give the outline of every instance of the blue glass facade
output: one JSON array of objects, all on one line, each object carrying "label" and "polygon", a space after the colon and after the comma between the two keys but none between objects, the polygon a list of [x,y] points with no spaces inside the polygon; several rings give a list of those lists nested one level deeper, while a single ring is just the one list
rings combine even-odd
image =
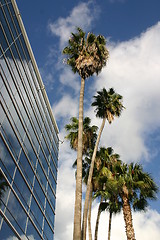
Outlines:
[{"label": "blue glass facade", "polygon": [[58,149],[59,143],[58,134],[58,130],[44,86],[42,81],[27,37],[15,0],[0,0],[0,173],[4,180],[8,186],[5,190],[0,202],[0,240],[21,239],[28,239],[32,240],[45,239],[54,239],[54,224],[57,174],[58,162]]}]

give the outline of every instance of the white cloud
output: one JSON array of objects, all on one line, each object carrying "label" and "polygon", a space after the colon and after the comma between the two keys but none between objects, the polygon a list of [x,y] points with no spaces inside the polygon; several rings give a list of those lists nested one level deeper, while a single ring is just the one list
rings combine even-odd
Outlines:
[{"label": "white cloud", "polygon": [[69,67],[65,67],[60,76],[60,80],[61,84],[64,84],[62,85],[67,86],[72,88],[76,91],[74,92],[79,92],[80,88],[80,78],[76,76],[79,76],[74,74],[73,73],[70,69]]},{"label": "white cloud", "polygon": [[[160,47],[159,43],[160,35],[160,24],[158,23],[139,36],[129,41],[118,43],[109,43],[110,55],[109,63],[99,76],[94,80],[95,85],[91,84],[93,95],[99,90],[104,87],[109,88],[114,87],[116,91],[124,97],[124,104],[126,108],[119,119],[115,119],[112,125],[106,124],[101,143],[103,145],[112,146],[116,152],[120,154],[123,160],[128,161],[137,161],[144,157],[147,161],[150,156],[149,150],[146,145],[147,136],[160,127],[160,117],[159,113],[160,105],[160,97],[159,93],[160,85],[160,57]],[[56,219],[55,240],[72,239],[74,195],[75,187],[74,171],[70,168],[77,155],[69,150],[69,144],[65,142],[61,145],[60,152],[58,183],[56,215]],[[160,219],[160,214],[150,208],[147,213],[133,213],[133,222],[135,230],[136,239],[143,239],[147,240],[154,239],[158,239],[160,235],[159,225]],[[65,94],[54,108],[55,113],[55,117],[62,120],[66,123],[71,116],[77,116],[78,106],[78,99],[74,100],[69,94]],[[124,240],[126,239],[123,216],[124,215],[120,214],[113,218],[112,227],[112,232],[111,239],[115,240],[119,239]],[[107,213],[103,213],[100,220],[99,239],[107,239],[107,235],[108,217]],[[85,113],[85,117],[88,113],[92,120],[92,124],[96,124],[100,126],[102,120],[96,119],[93,109],[89,108]],[[92,217],[93,232],[95,223],[97,211],[97,204],[94,202]],[[60,131],[60,139],[65,136],[64,129]],[[66,79],[61,79],[62,82]]]},{"label": "white cloud", "polygon": [[[71,239],[71,237],[73,230],[73,223],[72,225],[73,214],[74,208],[73,210],[74,202],[75,182],[75,177],[74,172],[72,168],[73,161],[74,161],[72,152],[65,155],[65,163],[62,164],[59,168],[58,176],[57,200],[56,209],[55,228],[55,232],[56,238],[54,238],[58,240],[67,239]],[[76,160],[76,155],[75,158]]]},{"label": "white cloud", "polygon": [[99,9],[97,5],[96,7],[92,1],[88,1],[88,2],[84,3],[86,2],[78,3],[80,4],[75,7],[74,7],[70,13],[70,15],[65,18],[59,18],[56,22],[52,23],[49,24],[49,28],[52,34],[56,35],[56,36],[60,37],[60,45],[62,49],[67,40],[68,41],[71,32],[75,31],[75,27],[81,27],[84,31],[90,27],[94,20],[97,16],[99,12]]},{"label": "white cloud", "polygon": [[[60,43],[60,51],[64,48],[67,43],[71,33],[76,31],[76,27],[80,27],[85,31],[86,31],[93,28],[93,23],[96,18],[97,18],[100,11],[99,7],[96,5],[94,1],[90,0],[86,2],[81,2],[76,6],[72,9],[68,16],[64,17],[66,18],[61,17],[54,22],[50,22],[48,26],[49,29],[52,34],[57,36],[60,40],[59,45]],[[55,69],[59,71],[59,76],[54,78],[57,78],[61,85],[61,89],[66,95],[66,88],[70,87],[76,96],[79,91],[80,87],[80,81],[76,75],[73,75],[71,70],[67,65],[67,67],[62,64],[63,60],[62,61],[62,56],[59,56],[59,52],[53,47],[54,48],[50,48],[50,50],[46,64],[46,69],[48,68],[47,67],[54,63]],[[44,78],[46,82],[46,86],[49,87],[48,91],[50,91],[50,89],[54,88],[52,75],[56,76],[55,75],[52,69],[52,74],[46,72],[46,71],[42,70],[42,74],[44,72]],[[71,104],[71,110],[73,114],[72,108],[74,104],[73,105],[73,101]],[[60,111],[57,116],[60,117]],[[60,103],[58,103],[59,107]],[[66,110],[66,114],[67,108],[65,108]]]},{"label": "white cloud", "polygon": [[78,108],[77,109],[78,103],[77,98],[73,98],[69,95],[65,94],[67,95],[64,95],[60,101],[53,106],[53,109],[54,115],[57,120],[64,119],[64,122],[68,121],[71,117],[76,116],[77,116]]},{"label": "white cloud", "polygon": [[43,81],[45,88],[48,92],[54,90],[55,80],[54,78],[54,74],[51,72],[45,71],[44,68],[41,68],[40,71]]},{"label": "white cloud", "polygon": [[[157,211],[149,209],[148,210],[147,212],[134,212],[132,213],[133,219],[133,225],[136,239],[143,239],[147,240],[154,239],[158,239],[160,235],[159,223],[160,219],[160,215]],[[126,240],[125,227],[125,223],[123,217],[123,212],[119,213],[121,214],[113,215],[111,229],[111,239],[114,240],[120,239],[122,240]],[[104,211],[106,212],[102,212],[100,219],[98,235],[98,239],[102,239],[107,240],[108,232],[108,226],[109,216],[108,212]],[[94,204],[94,205],[92,213],[92,227],[93,237],[94,235],[95,223],[96,221],[98,204]]]},{"label": "white cloud", "polygon": [[[72,218],[73,220],[73,212],[74,198],[73,194],[74,190],[67,185],[66,179],[63,178],[63,184],[65,181],[66,191],[65,187],[59,191],[58,200],[59,200],[57,206],[58,209],[56,217],[55,236],[55,240],[72,239],[73,229]],[[146,212],[132,212],[133,220],[133,225],[135,233],[136,239],[143,239],[147,240],[154,239],[158,239],[160,235],[159,223],[160,221],[160,215],[157,211],[150,209]],[[112,219],[111,234],[111,239],[114,240],[120,239],[122,240],[126,240],[125,224],[122,211],[120,214],[114,215]],[[108,227],[109,215],[106,211],[101,214],[98,235],[98,239],[102,239],[107,240],[108,238]],[[98,203],[94,202],[92,210],[92,237],[94,237],[95,230],[95,226],[97,215],[98,207]],[[68,174],[68,169],[67,172],[61,172],[61,174]],[[73,180],[73,176],[69,179]],[[71,183],[72,188],[74,183]],[[88,232],[87,234],[87,240],[88,240]]]},{"label": "white cloud", "polygon": [[160,85],[160,72],[159,68],[160,62],[160,47],[159,43],[160,31],[160,23],[149,29],[139,37],[126,42],[124,42],[110,46],[110,57],[108,65],[103,71],[96,82],[95,86],[95,90],[99,89],[104,86],[107,88],[114,87],[116,91],[124,97],[124,104],[126,108],[119,119],[115,119],[114,123],[110,127],[107,126],[103,134],[103,142],[115,147],[123,157],[123,160],[128,161],[135,161],[141,160],[142,157],[147,160],[149,156],[147,147],[145,143],[146,137],[160,125],[160,117],[159,113],[160,105],[160,97],[159,93]]}]

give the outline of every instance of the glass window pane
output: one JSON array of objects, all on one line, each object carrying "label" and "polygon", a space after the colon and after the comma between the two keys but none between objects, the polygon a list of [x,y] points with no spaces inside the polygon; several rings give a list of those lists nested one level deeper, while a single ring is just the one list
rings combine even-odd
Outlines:
[{"label": "glass window pane", "polygon": [[48,186],[48,194],[47,194],[51,204],[54,210],[55,208],[55,197],[49,185]]},{"label": "glass window pane", "polygon": [[55,216],[54,213],[51,208],[48,202],[47,201],[46,208],[46,215],[50,222],[53,227],[54,227],[54,220]]},{"label": "glass window pane", "polygon": [[14,181],[14,185],[13,187],[21,201],[26,209],[27,211],[28,209],[30,198],[31,193],[30,192],[23,178],[18,170],[19,169],[17,169]]},{"label": "glass window pane", "polygon": [[53,239],[53,233],[48,224],[46,220],[45,221],[44,225],[44,229],[45,235],[46,235],[48,239]]},{"label": "glass window pane", "polygon": [[40,165],[41,164],[38,164],[37,171],[37,173],[40,179],[41,184],[44,190],[45,190],[46,186],[46,181],[47,181],[43,171]]},{"label": "glass window pane", "polygon": [[[0,25],[0,37],[1,35],[0,39],[0,43],[2,46],[4,52],[6,50],[8,46],[4,36],[4,34]],[[2,17],[2,11],[0,7],[0,15],[1,19],[2,19],[1,15]]]},{"label": "glass window pane", "polygon": [[31,221],[29,219],[27,229],[27,237],[31,240],[35,239],[36,240],[40,240],[41,238],[36,230],[33,225]]},{"label": "glass window pane", "polygon": [[28,160],[25,155],[23,151],[22,152],[20,158],[20,167],[22,171],[25,176],[27,181],[30,186],[31,188],[32,186],[34,174],[28,161]]},{"label": "glass window pane", "polygon": [[37,180],[36,178],[34,188],[34,193],[36,197],[42,208],[43,209],[44,208],[45,196]]},{"label": "glass window pane", "polygon": [[[1,165],[2,169],[7,176],[7,177],[9,180],[10,182],[11,180],[12,175],[13,177],[14,168],[15,170],[15,165],[13,160],[10,155],[10,153],[9,153],[7,148],[6,147],[6,146],[0,137],[0,155]],[[10,173],[10,175],[7,174]]]},{"label": "glass window pane", "polygon": [[42,226],[43,216],[41,211],[38,206],[33,197],[32,196],[31,207],[31,212],[30,214],[32,218],[37,226],[40,232],[42,231]]},{"label": "glass window pane", "polygon": [[[3,221],[2,227],[0,231],[1,231],[0,236],[1,236],[1,240],[12,239],[16,239],[16,235],[15,234],[5,221]],[[1,219],[2,219],[1,215],[0,218]]]},{"label": "glass window pane", "polygon": [[14,17],[14,22],[16,26],[16,29],[18,33],[18,35],[21,31],[19,27],[19,25],[14,11],[13,8],[12,4],[9,4],[9,6],[13,19]]},{"label": "glass window pane", "polygon": [[35,168],[36,162],[36,160],[37,158],[33,149],[27,136],[26,135],[24,142],[24,147],[27,154],[29,158],[32,163],[32,164]]},{"label": "glass window pane", "polygon": [[19,152],[20,150],[20,146],[18,141],[8,121],[7,120],[3,123],[3,127],[2,132],[5,138],[7,143],[15,158],[16,159],[18,159]]},{"label": "glass window pane", "polygon": [[15,228],[19,233],[20,235],[24,234],[26,220],[27,218],[26,214],[23,209],[19,202],[13,193],[11,191],[10,195],[9,200],[5,214],[8,218]]}]

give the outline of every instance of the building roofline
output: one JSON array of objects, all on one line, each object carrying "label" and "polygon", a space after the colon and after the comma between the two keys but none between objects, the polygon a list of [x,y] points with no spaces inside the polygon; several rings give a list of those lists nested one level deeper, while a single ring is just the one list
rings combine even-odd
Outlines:
[{"label": "building roofline", "polygon": [[42,92],[42,94],[44,98],[49,113],[53,124],[58,135],[59,131],[56,121],[54,117],[50,103],[42,80],[37,64],[31,47],[26,31],[22,20],[21,15],[18,8],[17,4],[15,0],[11,0],[12,4],[18,20],[19,25],[21,29],[23,37],[27,47],[29,54],[31,58],[32,63],[37,77],[40,87],[40,88],[44,89]]}]

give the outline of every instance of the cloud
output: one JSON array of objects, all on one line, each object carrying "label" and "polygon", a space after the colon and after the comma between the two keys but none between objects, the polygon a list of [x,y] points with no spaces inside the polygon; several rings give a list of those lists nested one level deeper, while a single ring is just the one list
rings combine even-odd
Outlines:
[{"label": "cloud", "polygon": [[83,2],[73,8],[69,15],[65,18],[60,17],[56,22],[50,23],[48,27],[52,34],[58,36],[60,39],[60,47],[63,48],[65,43],[67,42],[70,36],[71,32],[75,31],[75,27],[81,27],[84,31],[89,28],[95,19],[98,15],[100,10],[99,11],[99,7],[94,5],[93,1],[88,1],[87,3]]},{"label": "cloud", "polygon": [[99,86],[107,88],[114,87],[115,91],[122,95],[124,99],[123,103],[126,108],[119,119],[115,119],[114,123],[110,126],[106,126],[103,136],[102,142],[115,147],[123,157],[123,160],[128,161],[138,161],[145,158],[147,161],[150,156],[149,151],[146,145],[146,140],[149,134],[155,131],[160,125],[160,117],[159,113],[160,105],[160,97],[159,93],[160,85],[160,72],[159,68],[160,62],[160,47],[159,43],[160,31],[160,23],[156,23],[158,24],[149,29],[138,37],[129,41],[116,44],[110,44],[110,58],[107,67],[102,72],[95,84],[95,90],[100,90]]},{"label": "cloud", "polygon": [[68,143],[64,142],[60,147],[60,158],[63,159],[63,163],[59,166],[58,176],[57,195],[56,214],[55,221],[55,235],[56,235],[55,239],[57,240],[68,239],[72,239],[73,226],[72,221],[74,208],[73,210],[74,203],[75,183],[75,175],[72,166],[73,163],[76,158],[76,154],[73,151],[69,150],[68,152],[69,147]]},{"label": "cloud", "polygon": [[40,71],[43,81],[45,88],[47,91],[47,92],[55,90],[54,89],[55,81],[53,72],[45,70],[43,69],[45,68],[41,68]]},{"label": "cloud", "polygon": [[[126,108],[119,119],[117,119],[110,125],[106,123],[105,129],[102,136],[101,145],[106,146],[112,146],[116,152],[120,154],[122,160],[128,161],[149,160],[152,155],[146,143],[150,141],[149,135],[156,131],[160,126],[160,117],[159,113],[160,105],[160,97],[159,93],[160,85],[160,57],[160,47],[159,43],[160,35],[160,23],[157,23],[156,25],[148,29],[138,37],[125,42],[115,43],[109,41],[110,58],[106,67],[99,76],[94,79],[87,90],[95,95],[97,91],[104,87],[109,88],[114,87],[116,92],[122,95],[124,99],[123,103]],[[74,195],[75,187],[74,171],[71,167],[76,155],[73,151],[69,150],[69,144],[65,142],[60,147],[59,169],[58,182],[56,216],[55,240],[72,239]],[[146,239],[144,240],[157,239],[160,235],[159,225],[160,219],[160,214],[152,209],[150,209],[145,213],[133,213],[133,222],[137,239]],[[78,98],[75,99],[67,92],[54,107],[55,115],[56,119],[61,121],[68,122],[69,118],[78,114]],[[126,239],[123,216],[122,214],[113,217],[112,228],[112,240],[116,240],[120,238],[122,240]],[[99,239],[107,239],[108,214],[106,212],[101,215],[99,234]],[[93,124],[100,126],[102,120],[96,119],[93,107],[85,110],[85,116],[90,116]],[[93,232],[95,224],[98,204],[95,202],[93,206],[92,218]],[[64,129],[60,129],[60,139],[65,137]],[[84,97],[89,101],[93,101],[88,94]]]},{"label": "cloud", "polygon": [[[63,58],[66,56],[62,56],[61,53],[62,50],[66,45],[71,34],[71,32],[75,32],[77,27],[81,27],[84,31],[88,31],[88,29],[93,29],[94,20],[99,16],[100,8],[91,0],[87,2],[82,2],[73,8],[69,14],[66,18],[60,17],[55,22],[51,22],[48,24],[48,28],[52,35],[59,37],[59,41],[60,49],[59,49],[54,46],[50,46],[49,53],[47,57],[45,66],[40,70],[43,76],[44,82],[48,92],[54,89],[55,85],[55,78],[61,85],[62,90],[67,87],[71,87],[75,91],[75,95],[79,89],[80,84],[79,81],[73,81],[76,77],[71,72],[70,68],[65,66],[63,63]],[[54,65],[54,69],[50,67]],[[59,75],[56,74],[59,73]]]},{"label": "cloud", "polygon": [[65,86],[70,87],[74,89],[76,93],[78,93],[80,89],[80,78],[76,76],[78,75],[73,74],[73,73],[68,66],[65,68],[64,68],[60,76],[60,80],[61,84],[63,84]]},{"label": "cloud", "polygon": [[[147,212],[134,212],[132,213],[133,219],[133,226],[135,231],[135,235],[136,239],[143,239],[147,240],[154,239],[158,239],[160,235],[159,223],[160,219],[160,215],[157,211],[149,209],[148,210]],[[120,239],[122,240],[126,240],[125,228],[125,224],[123,216],[123,212],[119,213],[121,214],[113,215],[111,229],[111,239],[114,240]],[[102,212],[100,219],[98,235],[98,239],[107,239],[108,231],[109,213],[105,211],[106,212]],[[94,237],[94,233],[95,225],[97,214],[98,208],[98,204],[96,203],[95,205],[95,202],[93,206],[92,217],[92,233]]]},{"label": "cloud", "polygon": [[69,94],[68,96],[67,94],[63,96],[58,103],[55,103],[54,107],[53,105],[53,109],[54,115],[57,120],[57,121],[61,119],[65,120],[64,121],[64,122],[69,121],[71,117],[76,116],[77,116],[78,109],[77,105],[78,107],[78,99],[76,98],[72,98]]}]

